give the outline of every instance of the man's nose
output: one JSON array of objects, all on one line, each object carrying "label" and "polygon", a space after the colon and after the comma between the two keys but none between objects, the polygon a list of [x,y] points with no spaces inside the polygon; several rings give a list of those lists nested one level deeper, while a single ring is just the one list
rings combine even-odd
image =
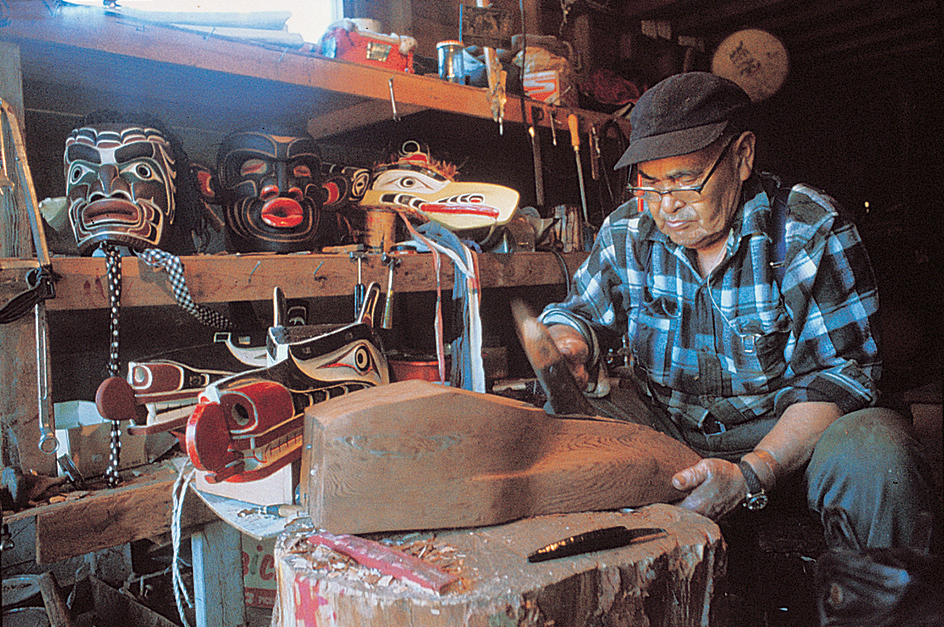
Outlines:
[{"label": "man's nose", "polygon": [[662,194],[660,200],[660,212],[664,214],[674,214],[680,208],[686,204],[678,200],[671,194]]}]

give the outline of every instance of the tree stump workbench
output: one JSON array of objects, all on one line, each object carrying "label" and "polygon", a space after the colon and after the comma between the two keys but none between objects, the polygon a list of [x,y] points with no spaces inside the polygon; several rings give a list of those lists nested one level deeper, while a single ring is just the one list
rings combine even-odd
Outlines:
[{"label": "tree stump workbench", "polygon": [[[648,626],[679,627],[707,625],[716,582],[725,571],[725,545],[718,527],[712,521],[671,505],[656,504],[633,511],[572,513],[529,518],[503,525],[457,530],[390,534],[378,539],[458,576],[459,580],[440,594],[359,565],[343,555],[306,541],[315,531],[289,531],[281,535],[275,547],[278,594],[272,625],[280,627],[369,627],[383,625],[501,627],[547,626]],[[665,528],[666,534],[635,542],[627,547],[530,564],[526,558],[532,551],[572,535],[615,525]]]}]

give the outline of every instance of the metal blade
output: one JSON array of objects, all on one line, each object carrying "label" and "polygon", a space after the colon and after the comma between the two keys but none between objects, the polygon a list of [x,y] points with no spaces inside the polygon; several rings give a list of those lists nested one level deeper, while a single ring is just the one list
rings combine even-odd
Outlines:
[{"label": "metal blade", "polygon": [[658,536],[667,533],[663,528],[630,528],[623,526],[613,526],[575,535],[550,544],[530,554],[527,559],[532,563],[540,562],[592,552],[612,549],[626,546],[640,539]]}]

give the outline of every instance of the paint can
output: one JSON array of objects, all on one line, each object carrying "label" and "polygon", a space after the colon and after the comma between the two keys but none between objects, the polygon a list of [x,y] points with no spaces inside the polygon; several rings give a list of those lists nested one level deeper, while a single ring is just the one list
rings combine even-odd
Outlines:
[{"label": "paint can", "polygon": [[448,40],[437,43],[439,75],[441,79],[456,83],[464,83],[464,68],[463,57],[464,47],[460,41]]},{"label": "paint can", "polygon": [[369,207],[366,212],[365,229],[365,242],[368,252],[389,252],[395,240],[396,219],[397,213],[393,210],[377,207]]}]

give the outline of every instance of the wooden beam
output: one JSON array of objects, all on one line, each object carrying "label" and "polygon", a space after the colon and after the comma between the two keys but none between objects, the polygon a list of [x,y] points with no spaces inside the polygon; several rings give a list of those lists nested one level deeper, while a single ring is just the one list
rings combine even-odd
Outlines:
[{"label": "wooden beam", "polygon": [[20,49],[15,43],[0,41],[0,97],[11,104],[21,123],[21,133],[25,133],[25,128],[23,128],[24,110],[22,88],[22,79]]},{"label": "wooden beam", "polygon": [[[313,138],[318,139],[343,133],[375,123],[392,119],[393,115],[392,102],[388,101],[374,100],[365,100],[355,105],[317,116],[310,119],[307,125],[307,131]],[[424,108],[409,104],[397,103],[397,113],[401,116],[406,116],[424,110]]]},{"label": "wooden beam", "polygon": [[[34,508],[17,515],[15,518],[36,517],[36,561],[40,564],[51,563],[134,541],[159,536],[171,530],[172,490],[176,477],[175,469],[157,465],[142,477],[129,478],[117,488],[96,490],[86,496],[61,503]],[[185,499],[182,528],[190,528],[217,519],[196,495],[188,495]],[[13,521],[6,517],[3,522]]]},{"label": "wooden beam", "polygon": [[[357,278],[357,266],[345,255],[303,254],[297,255],[251,254],[183,257],[186,283],[197,303],[221,303],[237,301],[270,301],[274,287],[280,286],[289,297],[300,298],[350,295]],[[56,297],[45,302],[50,311],[103,309],[108,307],[105,261],[101,258],[54,257],[53,270],[59,277],[56,287]],[[480,282],[483,288],[561,284],[567,281],[554,254],[545,252],[486,253],[479,256]],[[122,306],[132,307],[176,304],[166,273],[152,268],[137,258],[125,257],[122,261]],[[394,278],[397,291],[420,292],[437,290],[437,277],[431,253],[403,255]],[[363,264],[363,279],[366,284],[375,281],[386,286],[387,268],[381,264],[380,255],[368,255]],[[0,258],[0,285],[23,276],[23,261]],[[440,284],[443,289],[451,289],[454,278],[453,264],[447,260],[442,265]],[[562,254],[569,276],[586,257],[586,252]]]}]

